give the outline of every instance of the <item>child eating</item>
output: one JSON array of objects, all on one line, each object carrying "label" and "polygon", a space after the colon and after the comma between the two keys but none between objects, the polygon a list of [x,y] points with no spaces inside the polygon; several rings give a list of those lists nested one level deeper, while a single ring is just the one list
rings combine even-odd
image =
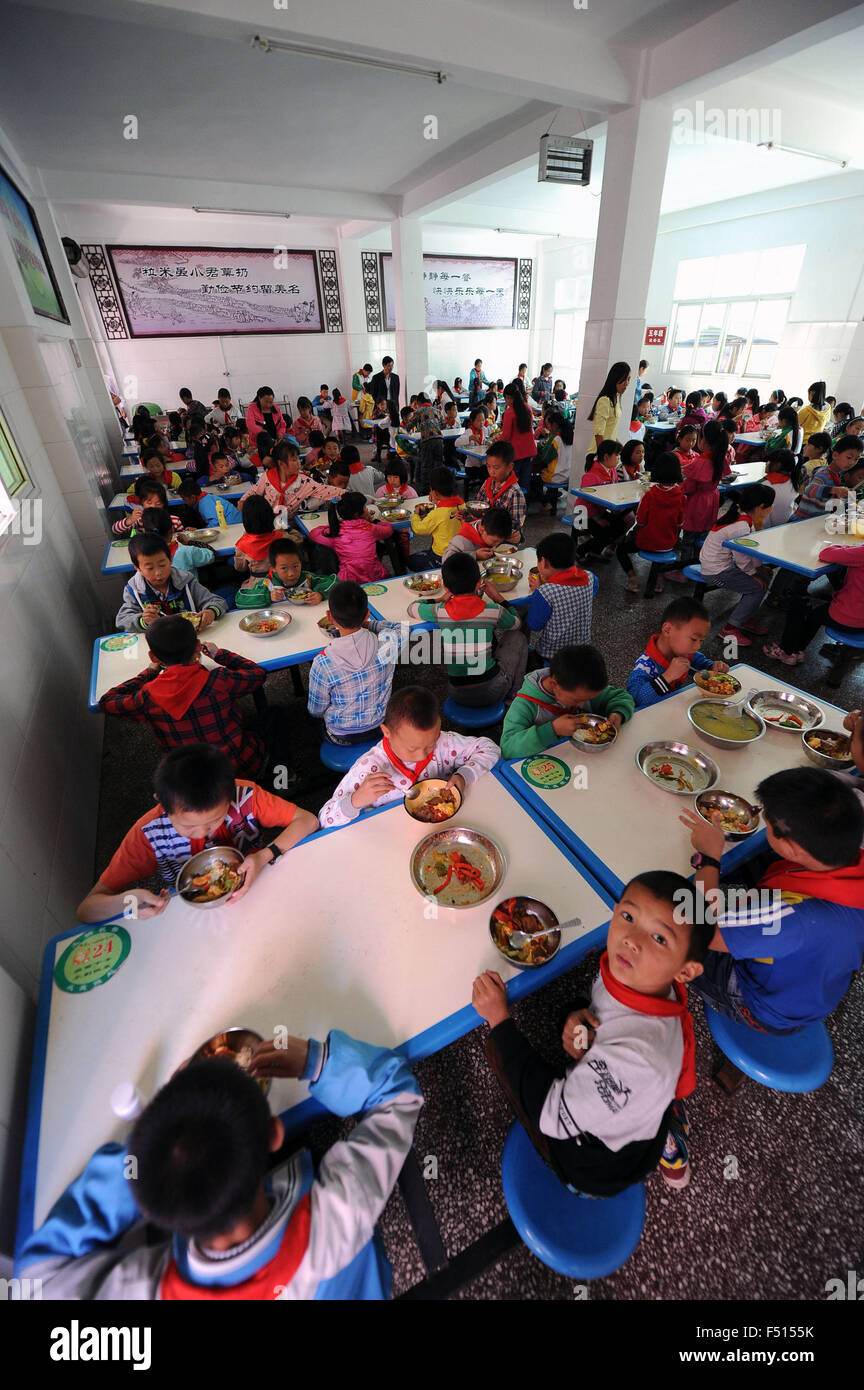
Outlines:
[{"label": "child eating", "polygon": [[448,544],[444,554],[444,560],[457,553],[468,554],[477,561],[491,559],[497,545],[508,542],[512,529],[512,525],[509,513],[503,507],[494,507],[481,514],[476,523],[467,520],[463,521],[458,531]]},{"label": "child eating", "polygon": [[270,569],[267,580],[271,601],[278,602],[285,600],[289,592],[306,585],[305,604],[310,605],[320,604],[336,582],[335,574],[322,576],[303,570],[301,551],[297,543],[286,537],[275,541],[271,544],[268,554]]},{"label": "child eating", "polygon": [[649,706],[682,687],[693,671],[710,670],[721,673],[728,672],[728,665],[721,661],[712,662],[699,649],[710,628],[709,616],[703,605],[693,598],[681,598],[670,603],[662,614],[660,632],[651,636],[645,651],[636,662],[626,687],[638,708]]},{"label": "child eating", "polygon": [[432,541],[430,549],[415,552],[408,557],[408,567],[416,572],[440,567],[451,540],[459,533],[461,526],[460,511],[464,504],[456,492],[456,485],[452,472],[441,464],[431,470],[429,500],[433,508],[424,516],[419,516],[415,509],[411,519],[412,532],[416,535],[431,535]]},{"label": "child eating", "polygon": [[517,1028],[510,1015],[504,983],[497,972],[488,970],[474,980],[472,1004],[491,1029],[486,1046],[487,1058],[510,1103],[541,1157],[571,1190],[599,1197],[613,1196],[648,1176],[667,1153],[662,1172],[671,1186],[684,1187],[690,1178],[686,1149],[680,1137],[680,1103],[696,1086],[693,1022],[687,1007],[686,985],[700,978],[712,928],[704,925],[697,894],[682,876],[662,870],[637,875],[625,888],[610,920],[607,942],[590,998],[568,1015],[562,1033],[563,1050],[576,1064],[549,1065]]},{"label": "child eating", "polygon": [[549,665],[528,675],[506,714],[502,734],[501,749],[503,758],[513,759],[542,753],[557,741],[573,736],[580,714],[587,712],[602,715],[615,730],[632,717],[635,708],[632,696],[619,688],[609,685],[605,662],[600,652],[590,645],[569,645],[561,648],[554,654]]},{"label": "child eating", "polygon": [[166,541],[150,531],[132,537],[129,546],[129,556],[136,572],[124,587],[122,604],[116,618],[116,625],[121,631],[137,632],[147,627],[160,616],[184,611],[201,614],[198,630],[203,631],[228,610],[225,599],[210,592],[189,572],[172,567],[170,550]]},{"label": "child eating", "polygon": [[593,601],[593,577],[576,565],[576,547],[571,535],[557,532],[545,537],[536,546],[538,576],[528,575],[532,596],[525,619],[525,626],[531,632],[532,650],[545,665],[561,647],[585,642],[590,638]]},{"label": "child eating", "polygon": [[345,825],[356,819],[362,810],[399,801],[420,778],[442,779],[462,792],[495,766],[499,758],[499,749],[491,740],[481,737],[468,737],[449,731],[442,731],[438,702],[429,687],[406,686],[391,695],[382,723],[383,739],[354,763],[320,813],[319,820],[323,828]]},{"label": "child eating", "polygon": [[[247,854],[238,869],[243,881],[225,902],[235,903],[245,896],[260,871],[319,827],[315,816],[262,789],[257,783],[236,777],[231,758],[220,749],[194,742],[174,749],[161,760],[154,776],[156,806],[139,818],[124,837],[109,864],[79,906],[77,915],[82,922],[107,921],[128,909],[128,897],[134,888],[137,920],[157,916],[167,905],[179,871],[189,857],[212,845],[231,845]],[[158,894],[134,885],[160,872],[167,886]],[[280,828],[272,843],[258,849],[263,830]]]},{"label": "child eating", "polygon": [[395,666],[396,652],[394,644],[379,643],[377,633],[391,631],[398,640],[400,632],[398,625],[369,620],[367,596],[361,586],[353,582],[339,581],[334,584],[329,595],[329,614],[339,634],[313,661],[309,672],[308,709],[312,717],[324,719],[327,739],[340,744],[361,743],[379,735],[379,725],[390,696]]},{"label": "child eating", "polygon": [[[447,695],[462,704],[474,707],[491,705],[514,694],[524,678],[527,659],[527,640],[521,630],[515,609],[506,603],[492,586],[482,579],[476,560],[470,555],[458,553],[443,561],[442,578],[447,593],[441,603],[419,601],[416,611],[420,620],[434,622],[441,629],[449,680]],[[483,594],[488,594],[493,601],[487,601]]]},{"label": "child eating", "polygon": [[503,507],[510,515],[513,528],[509,540],[512,544],[520,544],[527,511],[526,501],[513,467],[515,455],[513,445],[507,440],[497,440],[488,446],[486,454],[486,464],[488,476],[478,495],[478,500],[488,502],[490,507]]},{"label": "child eating", "polygon": [[386,578],[388,574],[377,554],[377,543],[392,536],[393,528],[389,522],[370,522],[365,516],[366,499],[362,493],[346,490],[336,502],[330,502],[328,509],[328,525],[314,528],[309,534],[309,541],[335,551],[339,559],[339,579],[355,581],[360,584]]}]

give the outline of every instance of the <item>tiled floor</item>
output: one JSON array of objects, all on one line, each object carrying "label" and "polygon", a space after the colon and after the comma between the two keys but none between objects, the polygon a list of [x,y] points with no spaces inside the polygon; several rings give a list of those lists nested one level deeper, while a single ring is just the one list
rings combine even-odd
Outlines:
[{"label": "tiled floor", "polygon": [[[731,1101],[709,1082],[715,1050],[697,1000],[694,1005],[699,1086],[688,1103],[694,1174],[686,1192],[671,1193],[656,1173],[647,1184],[647,1218],[640,1246],[622,1270],[589,1286],[590,1299],[822,1299],[826,1281],[862,1266],[862,1181],[864,1177],[864,1077],[860,1039],[864,1034],[864,980],[860,977],[828,1023],[836,1052],[833,1076],[817,1094],[784,1096],[747,1082]],[[417,1067],[426,1102],[414,1141],[418,1158],[436,1157],[438,1176],[426,1185],[448,1256],[457,1254],[506,1217],[500,1179],[500,1153],[510,1121],[508,1109],[485,1061],[481,1028]],[[124,831],[150,803],[152,773],[159,755],[155,741],[143,727],[109,719],[106,731],[96,869],[103,867]],[[601,583],[594,604],[593,640],[606,656],[612,682],[623,683],[668,600],[690,589],[671,585],[652,601],[622,595],[624,575],[615,562],[597,567]],[[472,1299],[573,1299],[574,1284],[550,1271],[520,1245],[452,1297]],[[293,694],[289,672],[268,679],[268,697],[289,707],[294,720],[296,766],[309,780],[298,802],[317,812],[336,783],[317,761],[318,730]],[[741,654],[748,662],[847,708],[862,704],[862,669],[855,666],[838,693],[824,685],[827,664],[818,656],[818,639],[803,665],[790,672],[764,658],[757,644]],[[556,1018],[579,984],[570,975],[544,988],[517,1007],[516,1020],[552,1060],[556,1058]],[[394,1269],[394,1293],[409,1289],[424,1276],[423,1263],[398,1191],[385,1211],[381,1227]],[[319,1124],[309,1138],[312,1149],[319,1152],[341,1131],[339,1122]],[[555,524],[532,514],[525,537],[532,545]],[[708,594],[707,605],[714,619],[731,607],[733,599]],[[428,669],[421,678],[442,690],[442,673]],[[713,630],[705,651],[721,656]],[[783,615],[774,614],[771,627],[779,634]],[[407,683],[408,674],[397,670],[396,683]]]}]

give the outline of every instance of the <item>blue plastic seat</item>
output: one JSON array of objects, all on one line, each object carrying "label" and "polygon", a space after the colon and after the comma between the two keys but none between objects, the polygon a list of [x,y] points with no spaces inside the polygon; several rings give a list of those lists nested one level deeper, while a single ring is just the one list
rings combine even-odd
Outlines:
[{"label": "blue plastic seat", "polygon": [[829,625],[825,625],[824,630],[826,638],[837,643],[851,648],[864,649],[864,634],[855,634],[844,632],[834,628]]},{"label": "blue plastic seat", "polygon": [[809,1025],[799,1032],[782,1035],[762,1033],[730,1018],[714,1009],[706,1002],[705,1010],[706,1022],[713,1038],[730,1062],[748,1076],[771,1089],[784,1092],[802,1093],[817,1090],[829,1078],[833,1065],[833,1047],[824,1021]]},{"label": "blue plastic seat", "polygon": [[448,722],[457,728],[468,729],[480,729],[489,727],[503,720],[506,712],[506,708],[503,701],[490,705],[476,707],[459,704],[455,699],[449,697],[444,701],[443,713]]},{"label": "blue plastic seat", "polygon": [[592,1279],[607,1276],[622,1266],[634,1252],[641,1238],[646,1208],[645,1185],[638,1184],[611,1198],[594,1199],[571,1192],[540,1158],[521,1123],[515,1122],[508,1133],[502,1157],[502,1182],[508,1213],[523,1242],[546,1266],[572,1279]]},{"label": "blue plastic seat", "polygon": [[331,770],[344,773],[350,769],[356,760],[376,745],[377,739],[344,745],[334,743],[325,738],[321,744],[320,757],[323,764]]},{"label": "blue plastic seat", "polygon": [[645,550],[640,550],[636,552],[639,557],[653,564],[670,564],[676,562],[679,558],[676,550],[668,550],[660,552],[652,552]]}]

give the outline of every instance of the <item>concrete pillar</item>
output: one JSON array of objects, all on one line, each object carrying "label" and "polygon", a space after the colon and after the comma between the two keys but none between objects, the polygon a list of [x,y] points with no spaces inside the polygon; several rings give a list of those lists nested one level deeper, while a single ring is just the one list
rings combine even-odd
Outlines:
[{"label": "concrete pillar", "polygon": [[422,227],[418,218],[397,218],[391,226],[396,329],[396,370],[401,382],[401,403],[406,404],[411,394],[429,388],[429,372],[422,256]]},{"label": "concrete pillar", "polygon": [[672,107],[664,103],[641,102],[609,118],[591,295],[579,387],[579,407],[574,435],[573,476],[577,480],[583,473],[585,455],[593,450],[593,425],[586,417],[612,363],[621,360],[631,363],[631,384],[622,400],[620,435],[622,444],[627,440],[638,362],[644,354],[645,312],[671,133]]}]

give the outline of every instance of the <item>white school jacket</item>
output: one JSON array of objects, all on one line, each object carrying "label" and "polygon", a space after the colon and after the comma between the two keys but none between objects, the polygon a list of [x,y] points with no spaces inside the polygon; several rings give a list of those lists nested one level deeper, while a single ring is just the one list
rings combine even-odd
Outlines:
[{"label": "white school jacket", "polygon": [[[413,783],[391,764],[384,751],[383,742],[379,742],[356,762],[338,785],[333,796],[319,812],[319,821],[322,828],[347,825],[362,813],[351,802],[352,794],[368,776],[376,772],[384,772],[392,777],[395,786],[375,801],[374,806],[379,807],[402,799]],[[422,773],[423,778],[446,779],[458,772],[469,786],[498,763],[500,748],[488,738],[463,736],[451,731],[442,731],[437,742],[434,756]]]}]

